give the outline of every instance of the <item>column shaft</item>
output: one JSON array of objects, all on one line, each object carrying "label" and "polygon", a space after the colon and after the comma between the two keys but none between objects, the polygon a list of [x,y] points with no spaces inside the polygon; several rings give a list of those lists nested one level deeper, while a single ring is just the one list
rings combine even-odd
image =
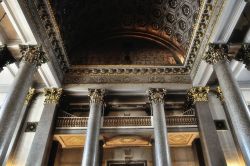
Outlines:
[{"label": "column shaft", "polygon": [[214,64],[214,69],[216,73],[218,80],[224,96],[224,100],[228,110],[226,113],[229,118],[231,122],[232,126],[234,132],[233,133],[238,143],[243,155],[246,165],[250,165],[250,113],[240,90],[239,86],[234,78],[232,74],[232,72],[227,61],[226,60],[222,60]]},{"label": "column shaft", "polygon": [[164,107],[163,103],[154,103],[152,104],[153,114],[153,118],[154,132],[155,146],[156,160],[157,166],[171,166],[171,160],[170,151],[168,143],[167,133],[167,129],[165,116]]},{"label": "column shaft", "polygon": [[85,144],[84,149],[83,157],[83,161],[82,166],[94,166],[95,157],[97,157],[97,151],[99,144],[99,136],[101,124],[101,119],[102,105],[98,103],[91,103],[90,105],[90,109],[89,116],[87,132]]},{"label": "column shaft", "polygon": [[56,104],[52,103],[48,103],[50,104],[45,104],[40,120],[38,124],[34,138],[32,144],[29,154],[27,159],[26,166],[38,166],[47,165],[49,152],[51,143],[52,141],[52,135],[53,123],[55,118],[56,110]]},{"label": "column shaft", "polygon": [[213,119],[209,108],[208,102],[204,101],[199,101],[195,103],[196,110],[196,114],[198,119],[199,125],[199,130],[203,153],[205,158],[205,162],[207,166],[227,166],[226,162],[219,140]]},{"label": "column shaft", "polygon": [[3,163],[6,159],[7,151],[16,127],[18,123],[18,119],[21,113],[22,108],[25,101],[25,98],[27,94],[28,90],[32,83],[33,79],[33,75],[36,69],[35,65],[25,61],[20,62],[20,68],[15,79],[13,84],[4,102],[0,111],[0,146],[0,165],[3,165]]}]

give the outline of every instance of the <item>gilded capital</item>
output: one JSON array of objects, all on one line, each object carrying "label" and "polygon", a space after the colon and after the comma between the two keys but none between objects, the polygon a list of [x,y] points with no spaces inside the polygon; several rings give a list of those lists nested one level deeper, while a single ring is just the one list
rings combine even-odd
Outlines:
[{"label": "gilded capital", "polygon": [[26,96],[25,100],[25,104],[29,104],[29,103],[31,100],[35,92],[35,89],[34,88],[30,88],[27,95]]},{"label": "gilded capital", "polygon": [[230,60],[230,57],[228,55],[228,45],[226,44],[220,44],[210,43],[209,46],[208,51],[207,51],[205,56],[204,59],[207,63],[211,64],[215,64],[220,61],[225,59]]},{"label": "gilded capital", "polygon": [[60,98],[62,94],[62,88],[44,88],[45,98],[45,99],[44,103],[46,104],[53,103],[57,104],[58,103]]},{"label": "gilded capital", "polygon": [[150,101],[150,102],[157,103],[164,103],[164,98],[166,94],[167,90],[166,92],[166,89],[160,88],[152,88],[148,90],[148,97]]},{"label": "gilded capital", "polygon": [[105,90],[103,89],[88,89],[89,93],[90,101],[90,103],[103,103],[103,101]]},{"label": "gilded capital", "polygon": [[208,101],[208,97],[209,87],[194,87],[190,89],[187,93],[187,101],[191,103],[192,104],[193,104],[198,101]]},{"label": "gilded capital", "polygon": [[250,70],[250,43],[242,43],[241,47],[235,58],[236,60],[241,61],[246,65],[247,70]]},{"label": "gilded capital", "polygon": [[46,62],[47,62],[48,59],[46,57],[44,51],[43,51],[41,46],[35,45],[20,45],[19,48],[20,46],[20,51],[22,55],[22,60],[30,63],[35,65],[37,67]]}]

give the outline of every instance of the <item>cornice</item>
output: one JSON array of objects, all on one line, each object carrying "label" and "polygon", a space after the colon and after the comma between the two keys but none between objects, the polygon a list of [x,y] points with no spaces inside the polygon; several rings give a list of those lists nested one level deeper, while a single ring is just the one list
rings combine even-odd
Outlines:
[{"label": "cornice", "polygon": [[204,53],[205,53],[207,49],[212,36],[213,36],[213,30],[214,30],[224,8],[224,3],[225,5],[226,0],[214,0],[216,1],[211,1],[209,5],[213,8],[212,9],[209,14],[209,22],[208,20],[205,30],[204,28],[203,36],[200,40],[199,46],[194,53],[196,54],[196,57],[193,64],[192,69],[190,73],[191,78],[195,78],[194,77],[197,73],[203,57],[204,57]]}]

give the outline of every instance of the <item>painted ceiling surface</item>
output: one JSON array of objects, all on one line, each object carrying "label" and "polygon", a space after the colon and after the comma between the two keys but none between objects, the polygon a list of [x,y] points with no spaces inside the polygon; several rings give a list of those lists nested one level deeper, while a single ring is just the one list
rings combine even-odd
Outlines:
[{"label": "painted ceiling surface", "polygon": [[186,53],[193,33],[194,25],[197,19],[200,4],[199,0],[107,0],[49,0],[51,6],[63,40],[71,65],[153,65],[157,66],[178,65],[183,65],[186,57]]}]

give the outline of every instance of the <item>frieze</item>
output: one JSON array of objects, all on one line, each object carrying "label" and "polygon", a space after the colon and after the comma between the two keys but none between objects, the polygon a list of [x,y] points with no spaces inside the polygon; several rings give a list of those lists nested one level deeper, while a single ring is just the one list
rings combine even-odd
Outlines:
[{"label": "frieze", "polygon": [[145,75],[141,74],[137,74],[131,75],[127,74],[123,75],[68,75],[68,73],[65,77],[64,82],[66,84],[75,84],[94,83],[141,83],[173,83],[171,82],[180,83],[191,83],[191,80],[189,76],[187,75],[169,75],[149,74]]}]

